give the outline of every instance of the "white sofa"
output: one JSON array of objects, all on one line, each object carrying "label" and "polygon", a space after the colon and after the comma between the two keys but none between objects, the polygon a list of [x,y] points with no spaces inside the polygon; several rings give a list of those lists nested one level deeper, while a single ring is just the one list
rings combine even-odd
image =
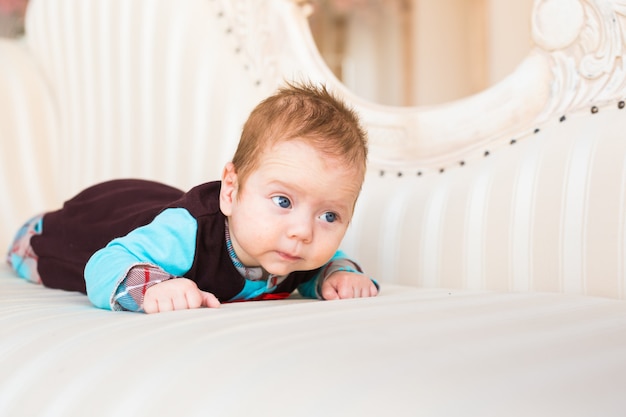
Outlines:
[{"label": "white sofa", "polygon": [[0,267],[0,415],[5,416],[438,416],[623,416],[626,412],[626,138],[625,2],[614,0],[536,0],[531,23],[534,49],[509,78],[476,96],[441,106],[409,108],[384,107],[356,97],[332,76],[315,49],[306,21],[307,4],[280,0],[32,0],[28,12],[25,39],[0,42],[0,244],[7,247],[17,226],[33,213],[55,208],[83,187],[102,180],[123,177],[153,178],[183,188],[217,177],[234,150],[241,127],[251,108],[285,79],[309,79],[324,82],[354,106],[368,128],[371,145],[370,171],[344,246],[383,285],[379,298],[324,302],[298,299],[228,304],[217,310],[202,309],[154,315],[109,312],[93,308],[84,295],[42,288],[17,279],[5,264]]}]

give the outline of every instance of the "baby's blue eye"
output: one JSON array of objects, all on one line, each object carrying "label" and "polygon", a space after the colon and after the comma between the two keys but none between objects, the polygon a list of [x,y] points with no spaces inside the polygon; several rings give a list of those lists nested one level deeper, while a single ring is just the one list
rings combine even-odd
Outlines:
[{"label": "baby's blue eye", "polygon": [[337,218],[337,216],[335,213],[331,212],[325,212],[321,217],[321,219],[331,223],[335,222]]},{"label": "baby's blue eye", "polygon": [[272,201],[277,205],[282,208],[286,209],[291,207],[291,202],[287,197],[281,196],[274,196],[276,197],[272,197]]}]

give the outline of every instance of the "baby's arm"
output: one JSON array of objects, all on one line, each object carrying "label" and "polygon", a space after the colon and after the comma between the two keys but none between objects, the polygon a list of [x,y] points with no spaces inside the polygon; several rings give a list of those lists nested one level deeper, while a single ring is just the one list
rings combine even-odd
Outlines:
[{"label": "baby's arm", "polygon": [[342,251],[338,251],[328,263],[324,265],[319,273],[315,278],[300,285],[297,290],[304,296],[311,298],[319,298],[330,300],[347,298],[372,297],[378,294],[378,285],[374,280],[363,274],[362,270],[358,264],[350,259],[342,252]]},{"label": "baby's arm", "polygon": [[220,306],[220,303],[214,295],[208,292],[200,290],[195,282],[186,278],[175,278],[152,286],[146,291],[143,302],[143,310],[147,313],[154,313],[177,310],[190,309],[205,307],[216,308]]},{"label": "baby's arm", "polygon": [[326,300],[367,297],[372,297],[378,295],[378,288],[370,278],[362,274],[358,273],[342,271],[335,271],[323,281],[321,291],[322,298]]},{"label": "baby's arm", "polygon": [[[149,286],[170,278],[183,276],[192,265],[195,253],[195,240],[197,232],[197,222],[185,209],[177,208],[164,210],[150,224],[137,228],[125,236],[113,240],[104,248],[96,252],[87,263],[85,270],[85,279],[88,295],[93,304],[101,308],[117,310],[134,308],[125,308],[116,301],[125,295],[123,291],[137,289],[147,291]],[[138,267],[140,273],[148,271],[144,267],[155,267],[150,272],[162,271],[163,279],[152,276],[148,283],[141,282],[141,275],[138,281],[132,278],[132,274]],[[141,307],[140,299],[136,306]],[[126,301],[133,302],[126,297]]]},{"label": "baby's arm", "polygon": [[116,310],[120,309],[128,311],[143,311],[144,299],[148,289],[153,286],[176,277],[168,273],[159,267],[152,265],[135,265],[129,271],[124,279],[117,288],[113,300],[113,306]]}]

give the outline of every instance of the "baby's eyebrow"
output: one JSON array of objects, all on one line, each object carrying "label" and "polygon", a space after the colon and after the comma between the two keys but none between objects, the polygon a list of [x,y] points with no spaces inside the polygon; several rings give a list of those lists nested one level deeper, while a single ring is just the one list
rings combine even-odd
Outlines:
[{"label": "baby's eyebrow", "polygon": [[296,184],[294,184],[280,180],[273,180],[269,182],[266,184],[270,187],[276,187],[290,191],[296,190],[300,192],[304,192],[305,190],[301,187],[300,187]]},{"label": "baby's eyebrow", "polygon": [[326,202],[328,206],[331,210],[336,211],[340,214],[344,214],[344,216],[347,212],[348,214],[352,211],[351,206],[352,208],[353,204],[344,202],[343,200],[340,201],[336,200],[332,200],[327,202]]}]

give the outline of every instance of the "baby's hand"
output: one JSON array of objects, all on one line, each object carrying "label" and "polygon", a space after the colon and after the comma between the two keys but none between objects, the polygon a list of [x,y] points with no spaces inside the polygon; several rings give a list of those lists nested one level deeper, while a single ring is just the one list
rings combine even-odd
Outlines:
[{"label": "baby's hand", "polygon": [[364,275],[345,271],[338,271],[333,273],[323,282],[321,292],[324,299],[329,300],[366,297],[372,297],[377,295],[378,291],[371,279]]},{"label": "baby's hand", "polygon": [[220,303],[216,297],[212,294],[201,290],[197,287],[196,283],[186,278],[174,278],[152,286],[147,290],[144,297],[143,308],[146,313],[153,313],[177,310],[198,308],[203,306],[216,308],[220,307]]}]

